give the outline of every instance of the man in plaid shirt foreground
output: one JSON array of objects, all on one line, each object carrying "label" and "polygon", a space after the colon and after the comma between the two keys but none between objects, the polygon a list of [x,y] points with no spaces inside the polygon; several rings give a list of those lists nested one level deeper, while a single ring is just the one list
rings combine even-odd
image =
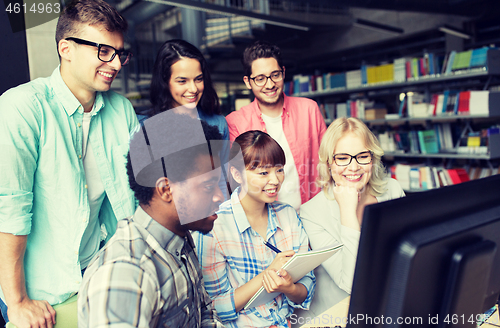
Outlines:
[{"label": "man in plaid shirt foreground", "polygon": [[130,185],[140,205],[134,215],[118,222],[116,233],[92,261],[85,273],[78,299],[78,327],[223,327],[205,289],[200,266],[193,249],[194,245],[189,230],[194,230],[206,233],[210,231],[217,216],[215,212],[223,199],[223,195],[218,185],[221,174],[221,167],[217,149],[222,149],[222,138],[216,127],[209,126],[205,122],[167,111],[145,121],[144,126],[131,139],[127,168]]}]

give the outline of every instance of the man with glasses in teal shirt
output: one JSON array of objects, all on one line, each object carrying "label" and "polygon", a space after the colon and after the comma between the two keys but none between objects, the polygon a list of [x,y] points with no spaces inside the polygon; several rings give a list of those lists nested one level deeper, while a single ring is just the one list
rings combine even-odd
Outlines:
[{"label": "man with glasses in teal shirt", "polygon": [[56,35],[60,65],[49,78],[38,79],[9,90],[0,97],[0,225],[0,307],[4,318],[19,327],[52,327],[55,322],[55,313],[51,305],[63,302],[78,291],[82,280],[82,272],[99,249],[115,232],[117,220],[131,215],[135,212],[136,202],[128,184],[125,163],[130,133],[138,124],[133,107],[127,99],[111,91],[110,87],[122,66],[128,63],[131,55],[124,47],[124,34],[127,28],[126,20],[112,7],[102,0],[78,0],[69,4],[62,13],[57,24]]}]

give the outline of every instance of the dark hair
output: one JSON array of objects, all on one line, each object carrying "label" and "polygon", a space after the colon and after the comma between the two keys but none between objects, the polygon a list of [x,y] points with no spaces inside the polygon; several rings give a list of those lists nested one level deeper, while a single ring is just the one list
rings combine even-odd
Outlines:
[{"label": "dark hair", "polygon": [[252,72],[252,62],[260,58],[275,58],[280,68],[284,67],[281,55],[281,51],[279,47],[275,45],[265,41],[257,41],[252,44],[246,48],[243,54],[242,61],[245,76],[251,76]]},{"label": "dark hair", "polygon": [[66,6],[59,17],[56,29],[56,44],[59,44],[59,41],[67,37],[74,36],[78,36],[81,28],[81,24],[96,25],[104,27],[108,32],[119,32],[123,35],[127,31],[128,25],[125,19],[116,9],[106,2],[102,0],[74,0]]},{"label": "dark hair", "polygon": [[[281,147],[271,136],[264,132],[256,130],[251,130],[240,135],[235,139],[232,148],[231,146],[230,158],[234,160],[230,163],[239,170],[246,168],[252,170],[258,167],[269,165],[273,166],[280,165],[285,166],[285,153]],[[236,156],[240,149],[243,156],[244,163],[237,163],[237,156]]]},{"label": "dark hair", "polygon": [[183,40],[177,39],[165,41],[158,52],[153,70],[150,91],[150,98],[152,107],[148,114],[151,116],[163,112],[172,108],[173,98],[170,91],[169,84],[171,76],[171,66],[184,57],[195,59],[200,63],[201,69],[203,76],[204,90],[198,105],[201,111],[208,115],[220,114],[220,108],[219,99],[212,83],[209,70],[208,65],[202,53],[193,45]]},{"label": "dark hair", "polygon": [[[175,182],[186,180],[194,171],[199,169],[197,165],[193,165],[198,157],[199,156],[205,154],[207,149],[206,145],[201,145],[199,146],[191,147],[165,157],[164,159],[167,164],[168,161],[167,167],[175,167],[180,168],[168,178]],[[154,188],[150,187],[146,187],[138,184],[135,178],[132,167],[130,152],[127,155],[127,161],[126,168],[130,187],[140,204],[149,205],[154,193]],[[217,127],[210,125],[201,119],[201,125],[202,125],[206,140],[222,140],[223,138]],[[180,115],[189,119],[186,115]]]}]

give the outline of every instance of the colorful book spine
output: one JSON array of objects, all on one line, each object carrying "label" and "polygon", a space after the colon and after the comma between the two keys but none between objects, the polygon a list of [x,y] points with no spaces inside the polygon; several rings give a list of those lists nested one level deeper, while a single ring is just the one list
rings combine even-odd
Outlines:
[{"label": "colorful book spine", "polygon": [[471,57],[470,66],[472,68],[478,67],[482,67],[486,66],[487,62],[487,53],[489,48],[487,47],[483,47],[481,48],[474,49],[473,48]]},{"label": "colorful book spine", "polygon": [[448,59],[445,72],[443,73],[447,74],[451,74],[453,65],[455,58],[455,57],[457,53],[456,51],[451,51],[448,57]]},{"label": "colorful book spine", "polygon": [[367,68],[367,83],[369,84],[373,84],[377,82],[377,76],[376,72],[377,68],[376,66],[372,66]]},{"label": "colorful book spine", "polygon": [[470,106],[469,108],[470,102],[470,98],[471,92],[469,91],[461,91],[459,95],[458,104],[458,108],[456,114],[464,115],[468,115],[470,112]]},{"label": "colorful book spine", "polygon": [[363,65],[362,64],[361,69],[362,85],[366,85],[368,83],[367,74],[367,68],[369,68],[365,65]]},{"label": "colorful book spine", "polygon": [[418,131],[419,144],[421,153],[424,154],[434,154],[439,153],[439,147],[435,130],[431,129],[432,130]]}]

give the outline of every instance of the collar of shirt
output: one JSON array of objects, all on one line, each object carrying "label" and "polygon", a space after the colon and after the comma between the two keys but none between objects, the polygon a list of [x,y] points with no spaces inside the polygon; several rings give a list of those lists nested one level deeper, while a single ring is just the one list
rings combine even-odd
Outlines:
[{"label": "collar of shirt", "polygon": [[[250,224],[247,218],[239,199],[239,193],[241,187],[237,187],[231,196],[231,200],[234,220],[241,235],[243,233],[249,228],[250,228]],[[266,241],[276,232],[278,228],[282,229],[281,225],[277,216],[273,203],[267,203],[268,215],[268,221],[267,232]]]},{"label": "collar of shirt", "polygon": [[181,261],[182,250],[185,244],[186,240],[164,227],[156,221],[143,210],[140,205],[136,210],[133,218],[135,222],[142,226],[151,234],[161,247]]},{"label": "collar of shirt", "polygon": [[[283,110],[281,115],[282,119],[286,119],[285,118],[290,116],[290,113],[288,109],[287,109],[289,101],[287,96],[283,93],[284,100],[283,105]],[[259,107],[257,100],[257,98],[255,98],[253,102],[251,104],[255,115],[261,118],[262,123],[263,122],[262,118],[262,114]]]},{"label": "collar of shirt", "polygon": [[[50,78],[52,87],[54,92],[63,106],[68,115],[71,116],[78,110],[80,114],[83,114],[83,107],[76,97],[73,94],[62,78],[60,71],[60,66],[58,66],[53,72]],[[101,92],[96,92],[96,95],[92,111],[92,115],[96,115],[104,106],[104,103]]]}]

